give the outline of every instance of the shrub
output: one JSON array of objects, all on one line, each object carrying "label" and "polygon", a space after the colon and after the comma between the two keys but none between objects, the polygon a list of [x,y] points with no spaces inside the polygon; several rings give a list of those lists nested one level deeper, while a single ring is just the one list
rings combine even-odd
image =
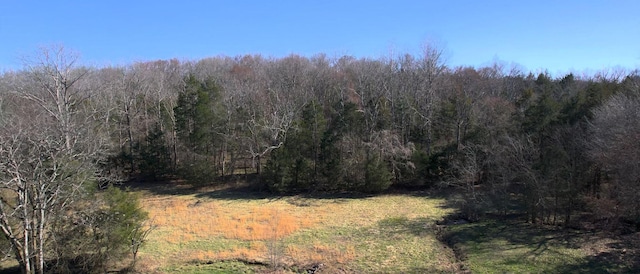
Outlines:
[{"label": "shrub", "polygon": [[56,221],[52,227],[54,234],[52,248],[57,260],[48,271],[54,273],[99,273],[106,272],[110,266],[123,260],[127,257],[131,257],[131,267],[133,267],[138,248],[143,244],[150,228],[146,226],[147,213],[143,211],[139,203],[139,195],[114,187],[110,187],[106,190],[94,194],[94,200],[83,205],[90,208],[70,214],[67,218]]}]

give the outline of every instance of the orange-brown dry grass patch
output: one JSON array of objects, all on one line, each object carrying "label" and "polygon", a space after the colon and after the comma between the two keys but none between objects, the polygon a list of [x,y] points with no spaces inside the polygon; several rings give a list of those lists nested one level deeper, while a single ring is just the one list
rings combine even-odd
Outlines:
[{"label": "orange-brown dry grass patch", "polygon": [[[159,259],[164,259],[163,265],[179,264],[194,261],[236,260],[268,262],[274,251],[268,247],[275,243],[282,244],[283,239],[299,230],[312,227],[320,222],[324,215],[325,210],[292,206],[284,200],[272,201],[265,199],[230,201],[220,200],[198,199],[194,196],[148,196],[143,199],[143,205],[156,227],[149,240],[152,245],[150,252],[142,252],[140,261],[144,263]],[[307,252],[299,252],[296,258],[283,254],[278,255],[278,260],[307,260],[313,257]],[[324,248],[323,252],[334,257],[340,256],[339,251],[334,251]],[[222,239],[229,239],[233,244],[220,243]],[[145,271],[153,270],[145,266]],[[145,255],[153,257],[148,259]]]},{"label": "orange-brown dry grass patch", "polygon": [[[261,198],[233,199],[199,198],[196,194],[171,196],[161,195],[148,195],[143,198],[142,205],[149,213],[156,228],[149,238],[149,242],[141,252],[140,261],[150,257],[161,261],[160,268],[181,265],[195,261],[201,262],[225,260],[236,260],[293,266],[301,266],[318,263],[340,267],[362,267],[369,261],[376,265],[381,264],[388,255],[388,251],[377,251],[373,257],[368,249],[380,247],[374,237],[369,232],[379,230],[378,223],[383,220],[400,216],[409,220],[424,218],[428,219],[442,217],[447,209],[438,206],[442,202],[435,199],[398,195],[386,195],[358,198],[314,198],[290,197],[275,199]],[[403,241],[398,248],[414,248],[409,241]],[[400,239],[411,238],[416,235],[397,235]],[[389,241],[384,234],[380,241]]]},{"label": "orange-brown dry grass patch", "polygon": [[309,227],[318,222],[319,214],[314,214],[315,218],[306,216],[303,211],[297,211],[286,208],[286,204],[278,203],[249,203],[220,205],[224,202],[212,200],[207,201],[179,198],[166,198],[162,199],[147,199],[143,203],[155,225],[159,228],[168,228],[170,235],[165,240],[171,243],[177,243],[211,237],[221,236],[230,239],[247,240],[252,241],[259,240],[278,239],[286,236],[300,229]]},{"label": "orange-brown dry grass patch", "polygon": [[[268,248],[275,243],[281,244],[284,238],[302,229],[310,228],[319,223],[325,214],[319,209],[295,207],[283,200],[270,201],[265,199],[230,201],[222,200],[197,199],[195,196],[148,196],[143,199],[142,203],[156,227],[149,239],[151,247],[141,253],[140,259],[143,263],[148,256],[165,259],[164,265],[179,264],[192,261],[236,260],[268,262],[275,251]],[[291,257],[286,254],[278,254],[280,261]]]},{"label": "orange-brown dry grass patch", "polygon": [[305,218],[299,218],[277,208],[263,207],[253,209],[243,214],[236,216],[226,215],[228,216],[221,216],[217,219],[218,229],[222,232],[225,237],[244,240],[256,240],[279,239],[292,233],[301,228],[311,226],[312,222]]}]

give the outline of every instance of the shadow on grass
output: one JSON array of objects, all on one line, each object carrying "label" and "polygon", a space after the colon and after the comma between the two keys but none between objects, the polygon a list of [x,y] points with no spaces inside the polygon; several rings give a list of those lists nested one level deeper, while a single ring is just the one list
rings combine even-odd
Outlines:
[{"label": "shadow on grass", "polygon": [[591,273],[595,274],[604,273],[638,273],[640,269],[638,265],[632,265],[620,264],[616,258],[610,258],[613,256],[610,252],[605,254],[599,255],[593,257],[589,257],[583,262],[575,264],[564,264],[554,269],[554,273]]},{"label": "shadow on grass", "polygon": [[381,220],[378,223],[378,228],[383,235],[391,236],[394,234],[409,234],[419,236],[427,234],[434,234],[434,220],[426,218],[421,218],[409,219],[403,216],[401,217],[392,217]]},{"label": "shadow on grass", "polygon": [[257,190],[255,187],[248,185],[242,185],[210,190],[201,190],[197,192],[195,196],[198,198],[202,198],[220,200],[265,200],[272,201],[283,200],[292,205],[301,207],[314,206],[314,200],[332,200],[333,203],[343,203],[353,199],[360,199],[374,197],[375,195],[356,193],[314,193],[292,194],[277,194],[266,191]]},{"label": "shadow on grass", "polygon": [[[122,185],[123,188],[128,188],[135,191],[142,191],[157,195],[195,195],[199,198],[205,198],[225,200],[241,200],[262,199],[277,200],[294,197],[299,199],[333,199],[337,200],[344,199],[358,199],[372,197],[376,195],[352,192],[328,193],[310,193],[284,194],[274,193],[267,190],[265,186],[259,183],[257,174],[249,174],[247,175],[239,175],[227,176],[215,179],[210,184],[193,185],[181,180],[147,181],[132,181]],[[377,195],[387,194],[388,193],[381,193]],[[299,203],[294,201],[293,204]]]},{"label": "shadow on grass", "polygon": [[[456,226],[456,225],[449,226],[441,240],[454,249],[459,259],[465,261],[470,253],[495,253],[496,257],[503,251],[529,249],[519,256],[515,256],[512,262],[515,266],[526,261],[530,264],[542,256],[552,256],[561,262],[553,265],[544,265],[545,269],[552,269],[552,273],[640,273],[640,247],[637,242],[603,233],[572,230],[549,226],[537,226],[517,220],[499,219],[491,219],[480,222]],[[567,259],[566,254],[558,251],[560,249],[573,249],[578,255],[582,252],[586,253],[584,259]],[[640,238],[640,234],[631,237]]]},{"label": "shadow on grass", "polygon": [[595,236],[590,232],[585,232],[563,229],[558,227],[548,226],[536,226],[522,221],[518,219],[492,219],[472,224],[453,230],[452,236],[457,240],[467,241],[465,240],[496,241],[500,240],[517,245],[525,245],[533,248],[533,253],[538,253],[545,250],[550,245],[560,245],[564,247],[574,249],[579,248],[584,241]]},{"label": "shadow on grass", "polygon": [[[323,192],[301,193],[285,193],[283,194],[270,192],[266,188],[257,182],[257,178],[254,173],[253,175],[243,175],[218,181],[214,183],[203,185],[191,185],[181,180],[151,182],[147,181],[135,181],[124,184],[122,188],[128,188],[134,191],[141,191],[155,195],[179,196],[188,195],[193,195],[197,198],[202,199],[229,200],[267,200],[272,201],[281,200],[285,200],[289,203],[296,206],[312,206],[311,200],[331,200],[336,203],[346,202],[353,199],[361,199],[374,197],[380,195],[397,194],[401,193],[395,190],[376,194],[372,194],[355,192],[343,192],[327,193]],[[423,195],[410,192],[403,192],[408,195]]]},{"label": "shadow on grass", "polygon": [[[292,205],[301,206],[311,206],[309,200],[317,199],[324,200],[332,200],[336,203],[346,202],[355,199],[362,199],[385,195],[403,195],[415,197],[443,199],[447,199],[448,193],[439,189],[424,190],[393,187],[383,192],[375,194],[349,191],[335,192],[287,193],[282,194],[270,192],[264,185],[259,183],[257,174],[241,174],[212,179],[212,183],[200,185],[194,185],[181,180],[147,181],[138,180],[129,182],[122,185],[123,188],[129,188],[134,191],[143,191],[155,195],[179,196],[186,195],[194,195],[198,198],[222,200],[280,200],[284,199]],[[448,204],[442,207],[450,207]]]},{"label": "shadow on grass", "polygon": [[21,273],[21,270],[19,266],[13,266],[15,267],[11,267],[0,269],[0,274],[17,274]]},{"label": "shadow on grass", "polygon": [[203,184],[192,184],[186,181],[178,179],[171,179],[155,181],[141,180],[132,180],[121,185],[121,187],[130,189],[136,191],[144,191],[156,195],[188,195],[201,193],[213,190],[221,190],[234,189],[238,192],[255,193],[260,192],[258,188],[250,182],[255,182],[257,177],[255,174],[250,174],[246,175],[233,175],[211,179],[211,183]]},{"label": "shadow on grass", "polygon": [[560,266],[556,269],[558,273],[640,273],[640,233],[617,236],[612,242],[607,243],[603,250],[591,256],[586,257],[584,261],[576,264],[567,264]]}]

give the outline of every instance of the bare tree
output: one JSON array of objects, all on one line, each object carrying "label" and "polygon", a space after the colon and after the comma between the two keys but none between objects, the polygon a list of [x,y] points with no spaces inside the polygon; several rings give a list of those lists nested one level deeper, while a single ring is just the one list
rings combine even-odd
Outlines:
[{"label": "bare tree", "polygon": [[35,102],[55,119],[58,125],[58,128],[64,137],[66,149],[70,150],[73,146],[74,137],[73,118],[79,104],[88,98],[86,93],[81,89],[74,88],[74,85],[90,71],[87,68],[77,67],[78,55],[70,51],[61,46],[46,48],[42,48],[40,54],[33,59],[27,59],[27,63],[29,78],[37,87],[27,85],[20,87],[17,91],[23,97]]},{"label": "bare tree", "polygon": [[0,225],[3,233],[12,243],[16,257],[25,273],[43,273],[45,269],[47,243],[51,234],[49,227],[53,219],[64,218],[67,208],[82,197],[85,183],[94,177],[96,171],[94,165],[99,154],[100,144],[89,136],[89,131],[84,122],[96,116],[92,113],[83,113],[82,103],[90,97],[76,86],[88,70],[75,67],[76,59],[75,55],[69,55],[62,47],[48,49],[44,49],[34,65],[30,66],[20,85],[16,86],[12,94],[13,104],[9,114],[5,114],[5,125],[0,133]]},{"label": "bare tree", "polygon": [[290,129],[294,126],[294,122],[309,98],[305,90],[308,80],[306,76],[308,68],[308,59],[293,55],[273,64],[263,64],[258,69],[260,83],[256,86],[246,86],[247,90],[242,95],[246,122],[242,124],[247,133],[246,150],[251,156],[258,174],[260,170],[263,157],[273,150],[281,147]]},{"label": "bare tree", "polygon": [[[52,133],[53,129],[43,129],[41,124],[29,125],[23,122],[17,121],[5,127],[0,138],[0,164],[3,194],[1,198],[0,209],[0,227],[5,236],[11,241],[16,256],[25,273],[43,273],[45,268],[45,250],[49,235],[48,227],[51,221],[57,218],[62,218],[66,208],[76,200],[81,198],[84,183],[94,175],[88,167],[91,160],[80,156],[76,153],[66,149],[64,138],[56,139]],[[31,117],[32,120],[45,120],[46,117]]]},{"label": "bare tree", "polygon": [[416,122],[422,130],[424,134],[423,146],[429,156],[431,152],[435,108],[439,101],[439,91],[443,89],[444,83],[443,75],[447,72],[447,68],[444,63],[443,50],[431,44],[425,44],[422,49],[422,55],[415,63],[415,72],[411,77],[411,81],[406,82],[409,86],[406,87],[407,91],[405,94],[407,103]]},{"label": "bare tree", "polygon": [[540,211],[545,208],[546,186],[544,179],[535,167],[535,163],[539,161],[540,151],[530,137],[526,135],[516,136],[505,135],[496,140],[500,143],[491,148],[491,163],[495,166],[493,182],[497,187],[502,187],[497,191],[503,191],[508,185],[524,195],[524,205],[530,221],[534,223],[541,221]]},{"label": "bare tree", "polygon": [[612,175],[613,186],[609,194],[617,201],[622,215],[636,220],[640,219],[640,103],[640,99],[636,96],[631,96],[620,94],[615,96],[594,112],[595,117],[591,125],[593,136],[590,152],[590,156],[608,172]]}]

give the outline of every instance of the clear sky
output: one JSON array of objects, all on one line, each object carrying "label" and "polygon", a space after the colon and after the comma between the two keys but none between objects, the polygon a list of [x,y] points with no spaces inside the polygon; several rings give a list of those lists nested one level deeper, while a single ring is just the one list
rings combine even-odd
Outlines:
[{"label": "clear sky", "polygon": [[514,0],[495,1],[471,0],[434,1],[422,0],[356,1],[344,0],[288,1],[268,0],[188,1],[84,0],[70,1],[0,0],[0,71],[22,67],[20,57],[34,53],[41,46],[60,44],[79,52],[85,63],[95,65],[118,65],[138,61],[175,58],[190,60],[219,55],[233,56],[247,54],[280,57],[293,53],[308,56],[324,52],[330,57],[346,55],[375,58],[400,53],[418,53],[422,44],[432,41],[446,51],[447,64],[451,66],[466,65],[477,66],[488,65],[497,60],[509,64],[517,64],[528,70],[548,69],[552,73],[594,71],[618,66],[630,69],[640,68],[640,0],[592,0],[536,1]]}]

